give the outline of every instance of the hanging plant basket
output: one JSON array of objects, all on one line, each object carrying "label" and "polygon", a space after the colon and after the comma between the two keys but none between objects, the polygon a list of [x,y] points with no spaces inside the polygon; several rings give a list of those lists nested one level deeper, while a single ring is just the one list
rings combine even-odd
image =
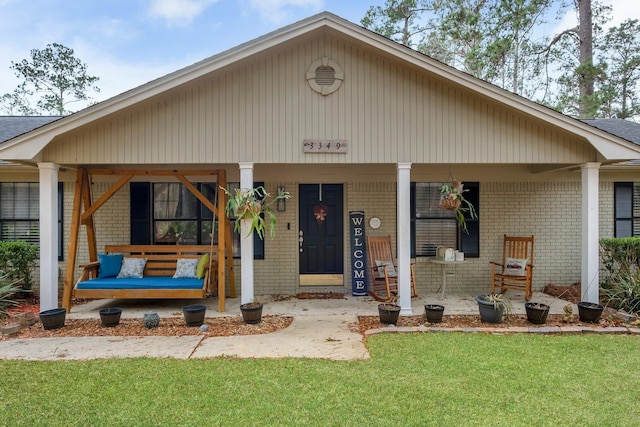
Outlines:
[{"label": "hanging plant basket", "polygon": [[444,209],[450,210],[454,210],[458,209],[461,205],[461,200],[450,196],[440,200],[440,206]]}]

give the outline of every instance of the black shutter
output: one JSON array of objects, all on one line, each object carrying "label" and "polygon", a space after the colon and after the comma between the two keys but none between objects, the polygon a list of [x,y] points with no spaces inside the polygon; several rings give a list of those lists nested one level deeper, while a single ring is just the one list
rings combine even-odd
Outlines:
[{"label": "black shutter", "polygon": [[[265,253],[264,240],[260,238],[256,232],[253,233],[254,247],[254,259],[265,259]],[[254,182],[254,188],[260,186],[264,186],[264,182]],[[264,239],[269,238],[269,232],[267,229],[265,232]],[[260,214],[265,218],[264,217],[264,213]],[[267,227],[269,226],[267,223]]]},{"label": "black shutter", "polygon": [[479,245],[480,225],[479,182],[464,182],[464,188],[470,190],[464,193],[464,196],[474,207],[478,218],[471,218],[469,212],[465,212],[465,222],[468,230],[468,234],[464,232],[464,230],[459,229],[457,233],[460,233],[460,250],[465,253],[465,257],[479,257]]},{"label": "black shutter", "polygon": [[616,182],[614,185],[615,237],[620,238],[633,236],[633,183],[629,182]]},{"label": "black shutter", "polygon": [[151,183],[145,182],[134,182],[130,184],[130,216],[131,220],[130,225],[131,229],[130,234],[131,244],[147,245],[152,243],[151,238]]},{"label": "black shutter", "polygon": [[59,182],[58,185],[58,261],[63,261],[63,251],[64,253],[63,238],[64,235],[63,230],[63,224],[64,202],[64,186],[63,182]]}]

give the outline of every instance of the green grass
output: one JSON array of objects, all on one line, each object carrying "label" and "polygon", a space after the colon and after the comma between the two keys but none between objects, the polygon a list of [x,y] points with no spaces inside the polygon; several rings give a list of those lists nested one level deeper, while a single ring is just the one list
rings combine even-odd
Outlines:
[{"label": "green grass", "polygon": [[305,359],[255,360],[224,358],[203,360],[144,359],[46,362],[0,361],[0,425],[13,426],[222,426],[295,425],[335,426],[592,426],[636,426],[640,417],[640,340],[633,336],[592,335],[554,336],[430,333],[426,334],[384,334],[368,339],[372,360],[344,362]]}]

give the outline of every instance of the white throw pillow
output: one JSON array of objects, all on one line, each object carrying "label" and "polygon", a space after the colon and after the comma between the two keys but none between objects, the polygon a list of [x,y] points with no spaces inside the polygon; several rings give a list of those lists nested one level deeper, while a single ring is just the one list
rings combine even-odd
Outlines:
[{"label": "white throw pillow", "polygon": [[392,262],[388,260],[387,261],[383,261],[375,260],[375,263],[378,268],[377,269],[378,271],[375,277],[382,278],[384,277],[384,268],[386,265],[387,276],[390,277],[397,277],[397,273],[394,266]]},{"label": "white throw pillow", "polygon": [[514,276],[526,276],[526,266],[528,262],[528,258],[522,259],[513,258],[507,257],[505,261],[505,265],[504,274]]},{"label": "white throw pillow", "polygon": [[131,258],[125,257],[123,260],[122,265],[118,274],[116,278],[142,278],[143,276],[144,268],[148,258]]},{"label": "white throw pillow", "polygon": [[199,262],[199,258],[182,258],[177,260],[176,269],[175,273],[173,278],[196,278],[197,267]]}]

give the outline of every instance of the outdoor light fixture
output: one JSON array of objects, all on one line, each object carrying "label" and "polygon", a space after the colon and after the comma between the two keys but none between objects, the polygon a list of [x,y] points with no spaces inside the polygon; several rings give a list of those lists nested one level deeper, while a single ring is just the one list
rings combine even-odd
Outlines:
[{"label": "outdoor light fixture", "polygon": [[[277,211],[280,212],[285,212],[286,210],[286,199],[282,198],[281,198],[277,200]],[[278,187],[277,192],[278,190],[278,196],[281,196],[285,191],[285,187]]]}]

